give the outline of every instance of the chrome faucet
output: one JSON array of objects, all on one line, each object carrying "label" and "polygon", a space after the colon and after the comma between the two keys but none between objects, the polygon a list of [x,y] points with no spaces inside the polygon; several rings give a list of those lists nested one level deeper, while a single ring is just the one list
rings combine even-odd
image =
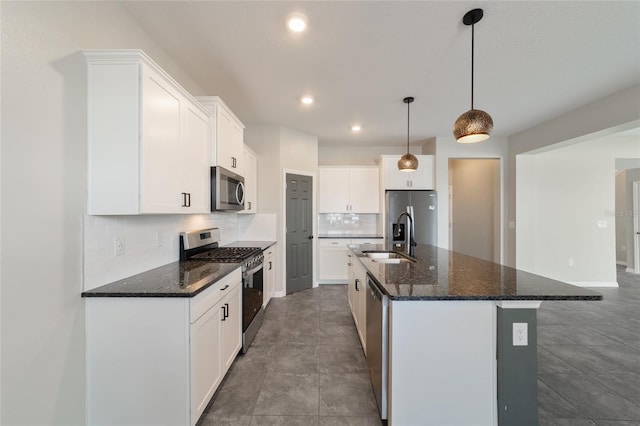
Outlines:
[{"label": "chrome faucet", "polygon": [[[408,234],[408,241],[406,241],[406,251],[410,256],[414,256],[414,248],[417,244],[414,239],[414,228],[413,219],[411,215],[407,212],[402,212],[397,219],[395,223],[399,225],[400,220],[403,216],[407,216]],[[393,236],[397,238],[400,234],[400,226],[397,226]]]}]

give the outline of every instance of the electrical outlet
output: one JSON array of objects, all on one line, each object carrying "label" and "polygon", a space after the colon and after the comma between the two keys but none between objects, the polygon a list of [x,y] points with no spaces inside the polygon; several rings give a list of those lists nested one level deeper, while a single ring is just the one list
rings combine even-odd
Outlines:
[{"label": "electrical outlet", "polygon": [[513,346],[528,346],[528,323],[513,323]]},{"label": "electrical outlet", "polygon": [[125,255],[124,254],[126,253],[125,241],[124,237],[115,237],[114,240],[114,252],[115,256]]}]

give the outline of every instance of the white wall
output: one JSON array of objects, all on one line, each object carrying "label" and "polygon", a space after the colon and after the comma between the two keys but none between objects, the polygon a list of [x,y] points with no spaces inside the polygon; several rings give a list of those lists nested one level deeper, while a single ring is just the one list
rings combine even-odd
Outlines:
[{"label": "white wall", "polygon": [[[501,194],[500,204],[504,206],[503,195],[503,190],[507,178],[504,165],[507,151],[507,138],[493,137],[484,142],[475,144],[460,144],[452,137],[439,137],[428,143],[423,147],[423,153],[435,153],[435,164],[436,188],[438,192],[438,246],[445,248],[450,248],[448,223],[449,217],[448,195],[449,191],[449,159],[492,158],[501,160],[500,174]],[[503,242],[505,224],[503,219],[502,224],[496,232],[500,232],[498,240]],[[500,218],[504,217],[501,212]]]},{"label": "white wall", "polygon": [[141,48],[188,90],[198,95],[202,92],[116,2],[2,2],[2,189],[1,194],[2,216],[1,383],[1,425],[77,425],[85,422],[85,361],[84,304],[81,298],[83,261],[83,218],[86,208],[86,65],[79,51],[86,48]]},{"label": "white wall", "polygon": [[[548,150],[589,140],[640,126],[640,84],[598,100],[579,108],[508,137],[508,158],[506,168],[508,177],[506,192],[506,221],[511,222],[516,222],[516,186],[518,194],[522,193],[522,188],[516,185],[516,156],[524,153],[542,150]],[[516,234],[515,229],[508,229],[506,239],[505,264],[512,266],[516,264]]]},{"label": "white wall", "polygon": [[496,159],[449,159],[450,184],[452,188],[452,235],[453,239],[450,243],[452,250],[490,261],[500,262],[500,161]]},{"label": "white wall", "polygon": [[517,267],[544,276],[585,286],[616,285],[615,232],[615,194],[615,157],[632,158],[640,153],[640,147],[635,139],[608,137],[535,154],[517,156],[517,178],[516,185],[518,189],[517,209],[518,217]]},{"label": "white wall", "polygon": [[[377,166],[381,155],[401,155],[405,153],[405,148],[401,146],[351,146],[345,142],[345,145],[339,146],[320,146],[318,149],[318,165],[324,166],[331,165],[356,165]],[[411,152],[417,155],[421,149],[417,147],[411,147]]]},{"label": "white wall", "polygon": [[[251,147],[259,156],[258,179],[259,190],[258,207],[259,212],[275,214],[276,228],[276,239],[279,243],[276,250],[277,262],[275,296],[280,297],[286,295],[286,250],[284,229],[285,207],[284,179],[286,172],[300,172],[312,175],[316,174],[318,163],[318,137],[280,126],[248,126],[245,130],[245,143]],[[315,199],[313,217],[316,217]],[[316,225],[314,219],[314,235]]]}]

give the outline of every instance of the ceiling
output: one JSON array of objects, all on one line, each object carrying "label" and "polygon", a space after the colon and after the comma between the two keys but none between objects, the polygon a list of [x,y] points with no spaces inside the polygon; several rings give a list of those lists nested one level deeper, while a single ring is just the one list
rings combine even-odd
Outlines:
[{"label": "ceiling", "polygon": [[[490,112],[494,121],[494,136],[507,136],[640,82],[640,2],[596,1],[581,2],[503,1],[474,2],[460,1],[318,1],[296,2],[270,1],[158,1],[126,2],[122,4],[145,30],[208,95],[220,95],[246,125],[280,125],[318,136],[319,145],[390,146],[407,144],[407,106],[401,100],[408,95],[416,98],[411,107],[410,143],[415,146],[434,136],[450,136],[455,118],[470,108],[471,28],[461,23],[463,14],[476,7],[484,8],[484,17],[475,27],[475,107]],[[295,35],[285,28],[286,17],[293,12],[303,13],[310,19],[307,32]],[[313,94],[315,103],[304,107],[299,100],[303,94]],[[356,135],[350,129],[356,122],[363,127]]]}]

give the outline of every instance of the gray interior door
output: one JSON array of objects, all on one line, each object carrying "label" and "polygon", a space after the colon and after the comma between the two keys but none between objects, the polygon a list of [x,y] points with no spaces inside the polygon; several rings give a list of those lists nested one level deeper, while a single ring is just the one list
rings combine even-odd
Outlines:
[{"label": "gray interior door", "polygon": [[312,241],[313,237],[312,230],[312,177],[287,173],[286,198],[286,290],[287,294],[312,287]]}]

